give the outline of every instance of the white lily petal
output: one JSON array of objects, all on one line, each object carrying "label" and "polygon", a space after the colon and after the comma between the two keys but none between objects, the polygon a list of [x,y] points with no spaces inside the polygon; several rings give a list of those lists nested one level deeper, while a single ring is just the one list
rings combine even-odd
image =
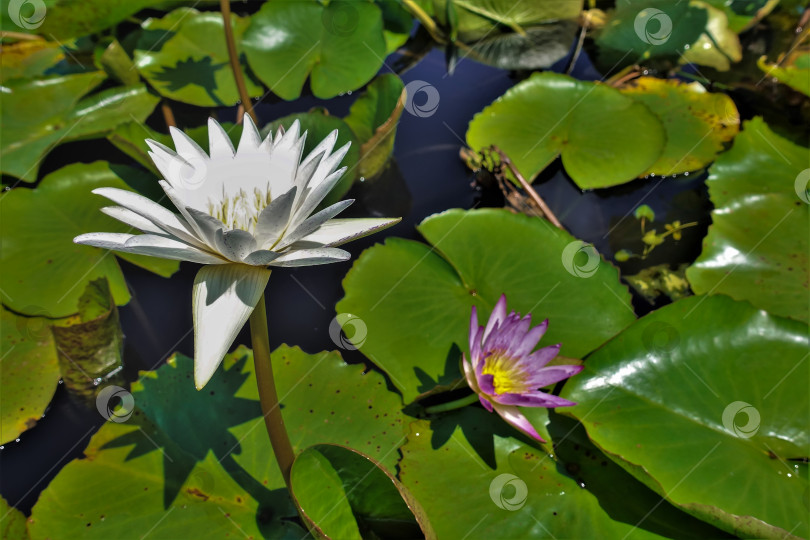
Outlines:
[{"label": "white lily petal", "polygon": [[209,156],[197,143],[181,130],[171,125],[169,130],[176,149],[176,153],[189,163],[194,163],[200,160],[207,160]]},{"label": "white lily petal", "polygon": [[189,245],[170,238],[148,234],[142,235],[135,235],[120,233],[87,233],[74,238],[74,243],[86,245],[113,250],[168,259],[215,265],[223,264],[227,261],[212,254],[201,251]]},{"label": "white lily petal", "polygon": [[212,159],[221,159],[219,158],[229,159],[233,158],[235,153],[232,143],[228,135],[217,121],[209,117],[208,122],[209,148],[209,154]]},{"label": "white lily petal", "polygon": [[245,114],[243,118],[243,129],[237,151],[237,156],[241,156],[247,153],[255,153],[257,152],[262,141],[261,137],[250,115]]},{"label": "white lily petal", "polygon": [[95,188],[92,193],[103,196],[112,201],[134,212],[151,221],[157,226],[180,240],[199,247],[202,242],[195,236],[192,227],[180,219],[177,215],[155,202],[134,192],[116,188]]},{"label": "white lily petal", "polygon": [[161,235],[168,235],[165,231],[157,226],[149,220],[134,212],[124,207],[118,206],[101,207],[101,212],[125,224],[138,229],[146,233]]},{"label": "white lily petal", "polygon": [[205,240],[205,236],[202,231],[197,225],[187,210],[186,204],[182,199],[178,192],[173,188],[164,180],[160,180],[159,184],[162,188],[173,204],[179,211],[194,232],[197,238],[201,241],[203,246],[206,244]]},{"label": "white lily petal", "polygon": [[217,266],[206,266],[199,271],[194,282],[192,299],[195,343],[194,350],[194,375],[196,388],[201,390],[211,378],[259,300],[267,284],[271,271],[261,267],[238,264],[228,264]]},{"label": "white lily petal", "polygon": [[338,246],[353,240],[361,238],[391,226],[399,222],[402,218],[349,218],[347,219],[333,219],[323,224],[320,228],[300,239],[298,243],[311,243],[327,247],[332,246]]},{"label": "white lily petal", "polygon": [[271,266],[290,267],[307,266],[325,264],[344,261],[350,259],[350,253],[344,250],[337,248],[316,248],[314,249],[306,249],[287,252],[270,263]]},{"label": "white lily petal", "polygon": [[210,248],[216,248],[217,231],[225,229],[225,226],[222,222],[206,213],[190,207],[186,207],[186,211],[194,222],[203,235],[203,239]]},{"label": "white lily petal", "polygon": [[344,167],[334,172],[316,187],[307,187],[298,208],[294,210],[294,214],[290,224],[290,228],[295,228],[309,216],[340,180],[347,168]]},{"label": "white lily petal", "polygon": [[314,148],[301,163],[301,167],[313,161],[318,163],[323,159],[319,156],[322,154],[326,156],[330,155],[336,143],[339,134],[337,129],[335,129]]},{"label": "white lily petal", "polygon": [[341,163],[351,146],[351,142],[348,142],[332,154],[321,161],[316,171],[309,180],[306,186],[314,190],[334,172]]},{"label": "white lily petal", "polygon": [[267,266],[282,254],[268,250],[258,250],[251,253],[242,260],[246,264],[257,266]]},{"label": "white lily petal", "polygon": [[288,130],[284,130],[283,126],[279,126],[279,130],[274,143],[275,148],[281,147],[292,148],[299,138],[300,128],[300,122],[296,119],[292,124]]},{"label": "white lily petal", "polygon": [[297,226],[286,233],[277,247],[277,249],[281,249],[293,243],[310,234],[316,230],[322,225],[331,219],[353,203],[355,199],[348,199],[334,204],[318,212],[305,220]]},{"label": "white lily petal", "polygon": [[292,189],[272,200],[270,204],[259,214],[256,225],[254,234],[258,246],[272,246],[284,231],[289,223],[293,203],[298,189],[294,186]]},{"label": "white lily petal", "polygon": [[239,229],[226,231],[222,229],[218,229],[215,234],[216,250],[225,257],[234,262],[242,262],[243,258],[257,249],[256,241],[250,233]]}]

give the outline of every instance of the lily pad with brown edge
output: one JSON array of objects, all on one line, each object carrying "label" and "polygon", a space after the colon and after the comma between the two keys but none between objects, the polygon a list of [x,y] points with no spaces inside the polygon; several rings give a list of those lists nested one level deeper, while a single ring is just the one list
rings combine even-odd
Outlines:
[{"label": "lily pad with brown edge", "polygon": [[118,305],[128,303],[130,295],[116,256],[165,277],[172,275],[179,267],[178,261],[122,253],[114,255],[108,250],[74,244],[72,239],[80,234],[97,231],[132,233],[131,228],[103,214],[100,209],[108,204],[104,199],[90,192],[95,188],[108,186],[133,191],[127,182],[143,181],[146,173],[124,166],[99,161],[88,164],[77,163],[66,166],[46,176],[35,189],[16,188],[2,194],[0,208],[5,222],[14,223],[14,227],[4,227],[0,233],[3,247],[0,258],[3,270],[0,274],[0,288],[4,290],[3,303],[19,313],[60,318],[73,314],[87,283],[101,277],[107,277],[113,297]]},{"label": "lily pad with brown edge", "polygon": [[561,396],[578,404],[558,411],[581,420],[590,437],[608,456],[671,503],[713,525],[741,537],[766,538],[806,538],[810,529],[807,509],[809,437],[806,427],[810,409],[806,383],[810,375],[807,324],[774,315],[723,295],[687,297],[655,311],[633,324],[585,360],[585,370],[565,383]]},{"label": "lily pad with brown edge", "polygon": [[360,155],[357,167],[357,175],[368,180],[375,178],[384,170],[392,155],[397,126],[407,98],[404,85],[401,79],[396,74],[384,74],[373,80],[362,95],[353,103],[348,114],[344,119],[357,138],[360,145],[359,151]]},{"label": "lily pad with brown edge", "polygon": [[[297,515],[273,455],[260,407],[251,351],[241,346],[226,357],[203,391],[196,391],[193,380],[193,359],[177,354],[158,370],[145,372],[132,388],[134,408],[130,417],[120,416],[104,425],[91,440],[83,459],[76,459],[63,468],[42,494],[32,511],[29,527],[33,539],[60,537],[105,538],[126,537],[147,523],[156,537],[194,536],[211,539],[246,533],[257,538],[301,538],[305,532],[288,519]],[[296,348],[281,346],[272,353],[274,373],[284,418],[294,448],[299,452],[315,444],[337,444],[354,448],[373,459],[390,474],[395,474],[405,427],[401,397],[386,388],[384,377],[359,365],[347,365],[335,351],[309,355]],[[189,418],[205,418],[205,422],[189,422]]]},{"label": "lily pad with brown edge", "polygon": [[[218,107],[235,105],[240,98],[229,62],[222,15],[216,12],[200,12],[193,8],[183,7],[170,12],[162,18],[149,18],[142,25],[142,31],[134,52],[134,60],[139,72],[155,90],[167,98],[203,107]],[[238,53],[242,54],[243,35],[250,23],[249,19],[232,15],[231,19]],[[246,66],[241,66],[248,96],[259,97],[264,93],[261,84],[253,80]]]},{"label": "lily pad with brown edge", "polygon": [[702,253],[685,273],[693,289],[697,294],[726,294],[738,300],[745,300],[774,314],[790,317],[805,322],[809,320],[808,285],[810,242],[808,235],[808,220],[810,216],[807,187],[810,182],[810,149],[795,144],[773,132],[759,116],[746,122],[729,151],[721,155],[710,169],[707,183],[710,198],[715,208],[712,213],[712,224],[704,241]]},{"label": "lily pad with brown edge", "polygon": [[631,81],[621,89],[623,93],[644,104],[661,120],[666,132],[666,144],[661,155],[645,174],[669,176],[702,169],[710,164],[739,131],[739,114],[733,101],[726,94],[709,92],[698,82],[686,83],[672,79],[660,79],[652,77],[641,77]]},{"label": "lily pad with brown edge", "polygon": [[107,77],[102,71],[34,80],[14,80],[4,83],[6,90],[2,95],[2,108],[0,112],[0,121],[3,127],[3,136],[0,147],[3,156],[1,170],[26,182],[36,182],[39,167],[43,157],[56,145],[65,142],[102,136],[119,124],[134,120],[143,123],[159,100],[147,91],[144,85],[110,88],[86,98],[81,99]]},{"label": "lily pad with brown edge", "polygon": [[61,375],[57,354],[50,328],[52,321],[41,316],[27,317],[15,314],[0,306],[0,390],[0,445],[12,441],[26,430],[34,426],[44,413],[52,398]]},{"label": "lily pad with brown edge", "polygon": [[15,79],[30,79],[41,76],[49,69],[65,57],[64,50],[56,43],[43,40],[31,40],[8,44],[3,43],[3,53],[0,57],[0,82]]},{"label": "lily pad with brown edge", "polygon": [[342,446],[321,444],[307,448],[296,457],[291,473],[293,496],[309,529],[315,537],[348,539],[373,537],[394,539],[424,537],[429,539],[436,538],[426,519],[426,514],[419,503],[393,474],[379,467],[373,460],[359,452]]},{"label": "lily pad with brown edge", "polygon": [[579,358],[601,345],[635,319],[627,289],[619,282],[617,269],[603,260],[593,248],[538,218],[519,215],[500,209],[463,210],[455,209],[426,218],[417,228],[430,244],[390,237],[385,243],[368,249],[357,259],[343,282],[345,296],[336,306],[337,313],[350,313],[363,322],[367,330],[363,341],[354,343],[368,359],[387,373],[407,404],[437,386],[448,384],[461,376],[457,351],[468,351],[471,308],[477,306],[480,321],[486,320],[502,294],[506,294],[510,308],[524,314],[531,313],[536,324],[548,317],[549,326],[540,346],[562,343],[561,355]]},{"label": "lily pad with brown edge", "polygon": [[523,175],[531,181],[559,156],[568,175],[582,189],[602,188],[626,183],[641,175],[657,162],[666,144],[665,130],[659,119],[643,104],[604,84],[581,81],[557,73],[546,72],[535,74],[514,86],[473,118],[466,134],[467,144],[476,151],[495,145],[505,152]]}]

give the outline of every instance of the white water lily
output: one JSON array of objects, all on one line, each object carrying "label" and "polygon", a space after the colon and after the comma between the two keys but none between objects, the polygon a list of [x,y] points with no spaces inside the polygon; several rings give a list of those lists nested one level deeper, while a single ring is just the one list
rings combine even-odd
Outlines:
[{"label": "white water lily", "polygon": [[152,140],[146,141],[151,149],[150,156],[164,178],[159,183],[180,214],[175,213],[147,198],[132,192],[114,188],[101,188],[92,190],[119,205],[103,208],[103,212],[141,231],[145,234],[91,233],[78,236],[73,242],[114,250],[205,264],[194,279],[193,294],[195,384],[199,390],[208,382],[263,294],[273,266],[284,267],[315,265],[348,260],[350,254],[337,246],[390,226],[400,220],[384,218],[332,219],[354,201],[342,201],[312,214],[346,171],[346,167],[336,170],[349,148],[349,143],[333,152],[338,133],[334,131],[301,160],[307,132],[301,135],[298,120],[285,133],[280,129],[274,141],[270,134],[263,140],[251,119],[246,115],[238,149],[234,150],[228,135],[214,119],[208,119],[210,156],[182,131],[170,128],[176,151]]}]

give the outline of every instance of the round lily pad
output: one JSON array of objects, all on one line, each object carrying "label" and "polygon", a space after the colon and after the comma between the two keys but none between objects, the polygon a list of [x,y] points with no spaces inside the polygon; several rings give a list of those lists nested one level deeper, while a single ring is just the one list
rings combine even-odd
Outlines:
[{"label": "round lily pad", "polygon": [[[76,163],[60,169],[46,176],[35,189],[17,188],[3,194],[0,200],[4,223],[13,224],[2,229],[0,288],[4,289],[3,303],[18,312],[30,315],[44,315],[53,318],[65,317],[77,312],[77,303],[88,282],[101,277],[107,277],[116,304],[126,304],[130,297],[121,269],[111,251],[74,244],[73,237],[90,232],[131,232],[130,228],[103,214],[99,209],[107,205],[104,199],[90,193],[96,187],[111,187],[130,189],[122,178],[139,179],[144,174],[128,167],[99,161],[90,164]],[[179,262],[138,255],[117,254],[122,258],[167,278],[179,268]]]},{"label": "round lily pad", "polygon": [[809,182],[810,149],[799,146],[774,133],[760,117],[745,123],[743,131],[735,138],[732,149],[721,155],[711,168],[707,183],[711,200],[715,207],[709,232],[703,243],[703,251],[693,265],[687,269],[686,275],[695,293],[724,294],[748,301],[775,314],[791,317],[806,322],[810,319],[808,313],[808,284],[810,243],[807,230],[810,211],[806,190]]},{"label": "round lily pad", "polygon": [[810,415],[807,384],[810,371],[807,355],[809,344],[806,324],[768,314],[744,302],[720,295],[685,298],[643,317],[585,360],[585,370],[565,385],[562,396],[578,404],[559,411],[577,417],[584,424],[591,439],[619,464],[678,507],[740,537],[771,538],[806,537],[810,529],[807,508],[808,472],[806,460],[810,447],[807,419]]},{"label": "round lily pad", "polygon": [[418,229],[433,247],[414,241],[392,238],[363,252],[343,281],[345,296],[337,305],[337,313],[351,313],[362,321],[367,330],[355,344],[372,362],[388,373],[407,403],[438,385],[451,383],[460,377],[459,366],[460,351],[467,350],[471,307],[477,305],[479,317],[485,320],[502,294],[506,294],[510,309],[532,314],[537,324],[547,317],[551,323],[541,345],[562,342],[561,354],[570,357],[581,357],[599,346],[635,319],[626,288],[619,283],[617,270],[602,259],[593,249],[543,220],[496,209],[452,210],[427,218]]},{"label": "round lily pad", "polygon": [[536,74],[516,85],[474,117],[467,132],[467,144],[476,151],[495,144],[507,154],[525,177],[531,180],[560,155],[567,174],[582,189],[602,188],[629,182],[645,172],[657,161],[666,143],[665,131],[657,117],[644,105],[605,84],[580,81],[564,75],[547,72]]}]

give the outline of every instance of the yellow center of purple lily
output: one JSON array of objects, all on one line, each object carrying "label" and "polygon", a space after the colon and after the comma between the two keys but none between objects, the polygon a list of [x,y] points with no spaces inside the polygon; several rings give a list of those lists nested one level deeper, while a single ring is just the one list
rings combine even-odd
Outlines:
[{"label": "yellow center of purple lily", "polygon": [[500,351],[493,351],[486,359],[482,371],[483,375],[493,375],[493,384],[496,394],[513,393],[523,393],[530,390],[523,380],[523,372],[515,364],[514,359],[504,354]]}]

